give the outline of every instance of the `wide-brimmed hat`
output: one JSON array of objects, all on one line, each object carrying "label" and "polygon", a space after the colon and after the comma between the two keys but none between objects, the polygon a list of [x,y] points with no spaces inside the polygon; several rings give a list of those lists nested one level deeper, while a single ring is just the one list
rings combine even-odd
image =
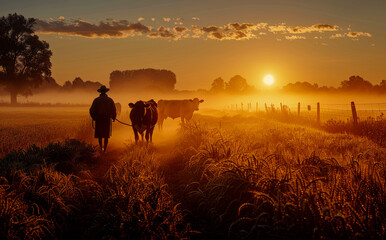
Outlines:
[{"label": "wide-brimmed hat", "polygon": [[97,91],[101,93],[105,93],[109,91],[111,89],[108,88],[104,85],[102,85]]}]

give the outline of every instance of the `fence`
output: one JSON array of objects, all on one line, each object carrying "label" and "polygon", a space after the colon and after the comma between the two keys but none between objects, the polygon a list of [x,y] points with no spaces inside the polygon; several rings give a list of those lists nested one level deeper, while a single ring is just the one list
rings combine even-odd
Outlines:
[{"label": "fence", "polygon": [[322,103],[308,104],[303,104],[300,102],[296,104],[286,104],[280,103],[279,107],[273,104],[261,103],[255,102],[257,103],[246,103],[232,104],[225,107],[228,111],[251,112],[281,113],[296,115],[299,117],[304,118],[321,123],[330,120],[353,122],[355,125],[359,121],[370,120],[377,121],[386,119],[385,112],[386,114],[386,103],[360,103],[358,104],[353,102],[345,104],[326,104]]}]

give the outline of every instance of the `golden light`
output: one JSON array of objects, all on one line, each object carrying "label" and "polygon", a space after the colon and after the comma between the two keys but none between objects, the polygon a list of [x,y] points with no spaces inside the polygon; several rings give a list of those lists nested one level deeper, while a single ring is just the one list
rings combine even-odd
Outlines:
[{"label": "golden light", "polygon": [[266,85],[272,85],[274,82],[274,78],[273,76],[269,74],[270,75],[266,75],[263,80]]}]

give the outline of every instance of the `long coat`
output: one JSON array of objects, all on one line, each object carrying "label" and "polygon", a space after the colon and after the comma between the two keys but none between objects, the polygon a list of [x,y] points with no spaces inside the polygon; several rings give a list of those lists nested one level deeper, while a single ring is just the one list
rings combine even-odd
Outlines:
[{"label": "long coat", "polygon": [[105,94],[103,92],[99,97],[95,98],[89,111],[92,118],[95,122],[95,138],[109,138],[111,135],[111,119],[115,120],[116,118],[116,109],[114,101]]}]

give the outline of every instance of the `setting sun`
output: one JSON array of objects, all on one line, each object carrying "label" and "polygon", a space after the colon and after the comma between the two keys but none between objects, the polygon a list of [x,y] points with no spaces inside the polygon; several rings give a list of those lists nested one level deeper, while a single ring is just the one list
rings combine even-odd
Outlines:
[{"label": "setting sun", "polygon": [[266,75],[263,80],[266,85],[272,85],[274,82],[274,78],[273,76],[269,74],[270,75]]}]

